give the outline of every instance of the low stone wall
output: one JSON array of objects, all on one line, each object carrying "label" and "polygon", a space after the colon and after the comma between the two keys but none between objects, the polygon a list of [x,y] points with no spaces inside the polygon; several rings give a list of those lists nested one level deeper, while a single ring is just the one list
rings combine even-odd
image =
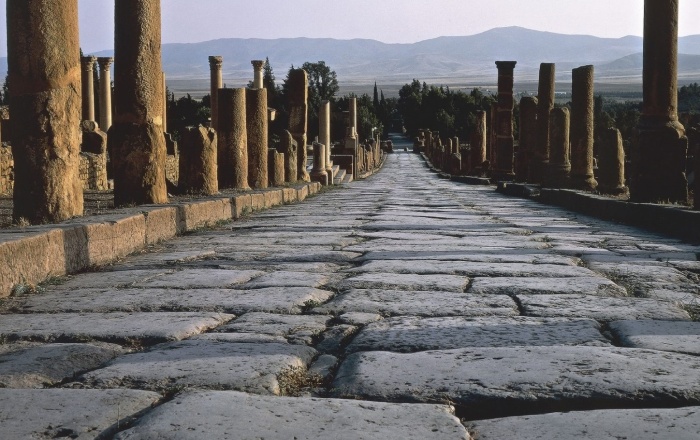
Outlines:
[{"label": "low stone wall", "polygon": [[99,190],[101,191],[108,190],[107,167],[107,160],[106,155],[81,152],[80,155],[80,178],[83,183],[83,190]]},{"label": "low stone wall", "polygon": [[0,148],[0,195],[5,195],[12,194],[14,186],[14,162],[11,149],[8,145],[2,145]]},{"label": "low stone wall", "polygon": [[176,154],[168,154],[166,157],[166,179],[172,183],[173,185],[177,186],[179,179],[179,154],[175,153]]}]

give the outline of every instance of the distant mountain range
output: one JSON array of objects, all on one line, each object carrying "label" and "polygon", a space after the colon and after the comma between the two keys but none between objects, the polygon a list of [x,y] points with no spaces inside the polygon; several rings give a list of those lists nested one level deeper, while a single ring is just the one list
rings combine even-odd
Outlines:
[{"label": "distant mountain range", "polygon": [[[540,62],[557,62],[557,80],[569,81],[572,67],[588,64],[596,65],[596,77],[598,81],[641,82],[643,41],[641,37],[603,38],[584,35],[568,35],[537,31],[516,27],[504,27],[490,30],[473,36],[441,37],[410,44],[386,44],[378,41],[365,39],[339,40],[324,38],[246,39],[221,39],[197,43],[163,45],[163,65],[168,79],[205,79],[209,77],[208,55],[221,55],[224,59],[224,79],[234,83],[252,78],[251,60],[269,58],[276,76],[281,80],[290,66],[323,60],[337,73],[340,82],[405,82],[414,78],[422,80],[451,79],[467,79],[476,83],[480,81],[494,82],[496,75],[495,60],[514,60],[518,62],[516,69],[516,81],[536,81]],[[700,80],[700,35],[679,38],[679,77]],[[0,73],[7,70],[7,58],[0,58]],[[110,56],[112,51],[103,51],[95,55]]]}]

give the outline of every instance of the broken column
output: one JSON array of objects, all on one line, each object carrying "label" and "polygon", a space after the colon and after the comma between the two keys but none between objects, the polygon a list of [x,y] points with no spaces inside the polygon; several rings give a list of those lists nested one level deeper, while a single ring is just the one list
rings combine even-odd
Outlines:
[{"label": "broken column", "polygon": [[222,89],[218,89],[218,115],[219,127],[217,131],[218,140],[217,144],[218,182],[220,188],[249,189],[248,180],[248,148],[246,114],[246,89],[242,88],[232,89]]},{"label": "broken column", "polygon": [[484,163],[487,159],[487,150],[486,152],[487,138],[486,113],[485,111],[476,111],[476,125],[471,137],[471,161],[472,167],[481,170]]},{"label": "broken column", "polygon": [[180,143],[179,176],[178,187],[183,193],[194,194],[212,195],[218,193],[217,170],[217,138],[216,133],[213,129],[199,125],[198,127],[187,127],[181,134]]},{"label": "broken column", "polygon": [[85,56],[81,58],[81,72],[82,94],[82,120],[95,121],[95,108],[93,71],[96,58],[95,56]]},{"label": "broken column", "polygon": [[55,0],[33,1],[12,0],[7,3],[8,80],[12,87],[10,109],[12,120],[12,148],[15,176],[13,217],[15,221],[24,219],[32,223],[57,222],[83,214],[82,182],[79,177],[79,158],[81,138],[81,69],[79,57],[78,20],[78,0]]},{"label": "broken column", "polygon": [[264,87],[263,78],[263,73],[264,61],[260,60],[252,60],[251,63],[254,68],[254,72],[253,89],[259,89]]},{"label": "broken column", "polygon": [[248,181],[251,188],[256,189],[263,189],[268,187],[268,125],[267,102],[267,90],[263,88],[258,89],[246,89],[246,116],[248,148]]},{"label": "broken column", "polygon": [[623,145],[622,137],[618,129],[613,128],[609,128],[600,135],[601,142],[598,153],[598,191],[605,194],[623,194],[627,192],[627,188],[625,184],[625,155]]},{"label": "broken column", "polygon": [[329,176],[329,184],[333,185],[333,172],[332,170],[333,164],[331,160],[331,119],[330,102],[324,99],[321,103],[319,111],[319,142],[326,146],[326,156],[325,160],[326,170]]},{"label": "broken column", "polygon": [[554,106],[555,80],[555,64],[551,63],[541,63],[539,73],[538,97],[537,128],[536,143],[531,151],[530,162],[530,181],[533,183],[541,183],[544,177],[548,172],[548,167],[550,151],[550,113]]},{"label": "broken column", "polygon": [[518,166],[516,166],[516,181],[532,181],[530,175],[531,171],[530,164],[530,157],[535,147],[537,140],[537,122],[538,100],[534,97],[522,97],[520,103],[519,147],[518,154]]},{"label": "broken column", "polygon": [[548,171],[543,181],[543,186],[555,188],[567,188],[571,169],[570,158],[570,114],[568,108],[554,108],[550,113],[550,153],[549,158]]},{"label": "broken column", "polygon": [[276,149],[272,148],[268,150],[268,163],[269,167],[268,172],[268,179],[270,186],[276,186],[274,187],[282,186],[285,182],[285,158],[284,154],[279,152]]},{"label": "broken column", "polygon": [[572,74],[571,144],[571,187],[583,190],[595,190],[597,183],[594,177],[593,168],[594,122],[594,67],[589,65],[573,69]]},{"label": "broken column", "polygon": [[292,135],[288,130],[285,130],[281,138],[281,151],[284,155],[285,171],[285,181],[289,183],[294,183],[297,181],[298,173],[297,169],[298,165],[298,161],[297,157],[298,153],[298,146]]},{"label": "broken column", "polygon": [[687,179],[685,173],[688,142],[683,125],[677,119],[677,79],[678,61],[677,57],[678,19],[678,10],[679,0],[645,0],[644,7],[643,104],[639,127],[639,144],[632,156],[632,173],[630,177],[630,195],[632,200],[639,202],[671,202],[688,203]]},{"label": "broken column", "polygon": [[163,130],[166,134],[168,132],[167,115],[167,110],[168,98],[166,81],[165,72],[162,72],[162,80],[163,86],[162,84],[163,96]]},{"label": "broken column", "polygon": [[106,132],[108,131],[112,124],[112,99],[111,76],[110,68],[113,61],[113,57],[98,57],[97,60],[99,68],[100,115],[99,127]]},{"label": "broken column", "polygon": [[306,169],[307,157],[306,144],[307,138],[308,116],[308,73],[302,69],[293,69],[289,71],[287,83],[289,93],[288,97],[289,113],[289,130],[297,144],[297,179],[306,182],[310,181],[309,175]]},{"label": "broken column", "polygon": [[211,127],[217,130],[218,128],[218,95],[217,91],[223,87],[223,77],[222,70],[223,56],[209,56],[210,70],[210,95],[211,117]]},{"label": "broken column", "polygon": [[495,167],[497,153],[496,146],[496,118],[498,110],[498,104],[499,103],[495,102],[491,104],[489,116],[488,130],[489,138],[487,148],[487,158],[491,164],[491,168]]},{"label": "broken column", "polygon": [[115,5],[115,89],[120,91],[115,95],[116,111],[113,124],[108,133],[108,148],[113,165],[115,205],[120,206],[129,204],[162,203],[167,202],[165,170],[166,166],[166,148],[162,120],[162,111],[161,13],[160,0],[119,0]]},{"label": "broken column", "polygon": [[515,61],[497,61],[496,63],[498,70],[498,97],[495,129],[496,135],[496,144],[495,148],[496,156],[496,161],[494,169],[494,179],[510,181],[514,178],[513,163],[514,153],[513,118],[514,101],[513,94]]},{"label": "broken column", "polygon": [[314,141],[313,146],[313,166],[310,177],[311,177],[311,181],[321,183],[321,185],[326,186],[328,185],[328,175],[325,168],[325,155],[326,157],[325,149],[325,145]]}]

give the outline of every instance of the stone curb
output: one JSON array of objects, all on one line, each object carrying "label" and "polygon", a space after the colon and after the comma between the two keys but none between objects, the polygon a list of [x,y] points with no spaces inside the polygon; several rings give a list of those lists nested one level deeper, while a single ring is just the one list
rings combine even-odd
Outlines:
[{"label": "stone curb", "polygon": [[602,219],[644,228],[652,231],[695,242],[700,242],[700,211],[693,211],[686,207],[646,203],[635,203],[570,189],[538,189],[528,185],[508,183],[500,185],[498,191],[507,195],[528,198],[546,204],[558,206],[583,214]]},{"label": "stone curb", "polygon": [[34,285],[48,278],[79,272],[94,266],[107,264],[155,243],[172,238],[183,233],[214,225],[221,222],[239,219],[249,213],[288,203],[300,202],[321,190],[320,183],[313,182],[295,185],[291,187],[256,190],[232,196],[211,197],[197,200],[160,205],[146,205],[122,210],[118,213],[77,218],[62,223],[0,230],[0,297],[9,296],[17,285]]},{"label": "stone curb", "polygon": [[483,177],[467,176],[455,176],[444,172],[438,168],[434,166],[428,157],[424,153],[420,153],[420,155],[425,162],[429,169],[433,172],[437,173],[440,178],[448,179],[455,182],[472,185],[486,185],[484,186],[492,185],[491,179]]}]

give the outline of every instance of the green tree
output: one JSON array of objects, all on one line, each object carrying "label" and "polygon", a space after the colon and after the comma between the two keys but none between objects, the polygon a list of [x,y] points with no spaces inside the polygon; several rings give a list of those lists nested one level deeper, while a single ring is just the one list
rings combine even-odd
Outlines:
[{"label": "green tree", "polygon": [[[319,123],[318,112],[321,102],[327,99],[332,105],[335,101],[335,96],[339,89],[336,72],[331,69],[324,61],[319,61],[315,63],[306,62],[300,67],[307,72],[309,84],[308,93],[308,138],[311,139],[318,135],[318,127]],[[289,76],[289,71],[282,87],[282,92],[285,96],[288,93],[287,84]],[[290,71],[294,69],[292,65]],[[283,112],[286,113],[286,108]]]},{"label": "green tree", "polygon": [[2,92],[0,92],[0,105],[9,105],[9,97],[10,99],[9,90],[9,77],[10,76],[6,75],[4,82],[2,86]]},{"label": "green tree", "polygon": [[682,113],[688,113],[695,114],[700,113],[700,85],[697,83],[693,83],[686,86],[682,86],[678,91],[678,111]]}]

